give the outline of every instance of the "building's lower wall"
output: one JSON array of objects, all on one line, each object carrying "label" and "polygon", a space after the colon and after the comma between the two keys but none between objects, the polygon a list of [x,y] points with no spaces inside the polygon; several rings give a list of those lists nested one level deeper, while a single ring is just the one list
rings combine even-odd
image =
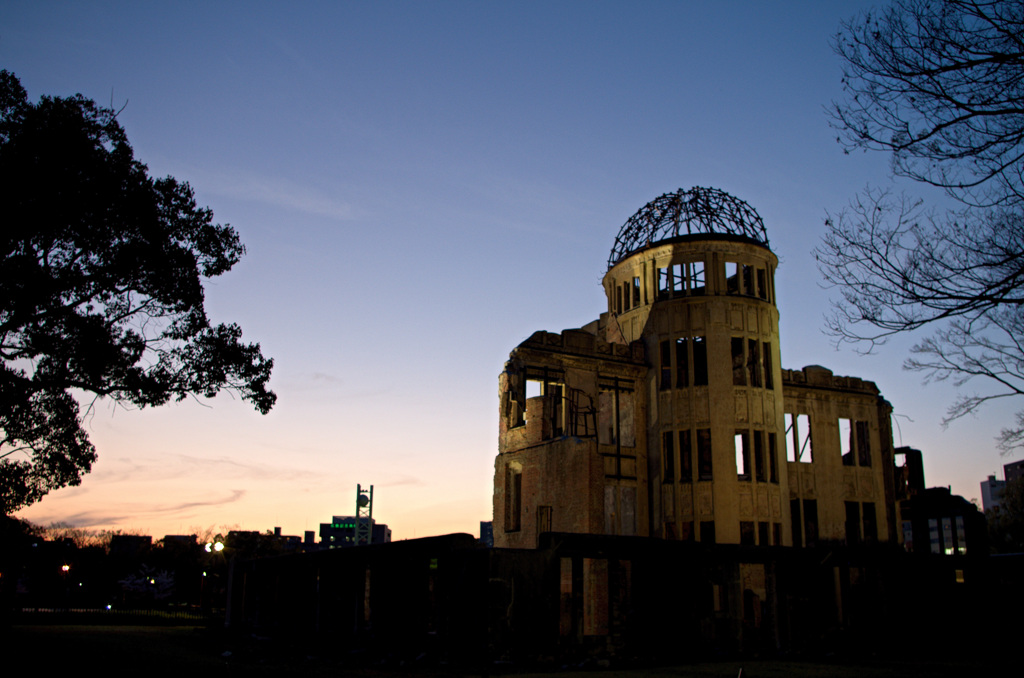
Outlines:
[{"label": "building's lower wall", "polygon": [[497,661],[573,661],[587,656],[640,657],[652,663],[756,652],[762,656],[787,653],[905,656],[922,647],[932,659],[971,651],[972,642],[995,641],[991,626],[963,624],[964,619],[996,618],[999,609],[1019,609],[1024,597],[1019,581],[1020,559],[914,556],[892,546],[804,549],[688,544],[658,539],[548,533],[535,549],[483,549],[468,535],[454,535],[243,562],[233,569],[228,626],[263,636],[306,640],[333,655],[397,661],[430,659],[486,667]]}]

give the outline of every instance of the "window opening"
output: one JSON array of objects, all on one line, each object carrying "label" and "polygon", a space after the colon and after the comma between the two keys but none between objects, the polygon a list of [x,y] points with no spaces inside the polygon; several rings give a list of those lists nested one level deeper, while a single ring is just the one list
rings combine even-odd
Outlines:
[{"label": "window opening", "polygon": [[846,541],[848,545],[856,545],[860,543],[860,531],[861,527],[860,508],[858,502],[844,501],[846,517],[845,525],[846,535]]},{"label": "window opening", "polygon": [[739,279],[738,264],[735,262],[725,261],[726,289],[727,294],[739,294]]},{"label": "window opening", "polygon": [[670,269],[668,268],[661,267],[657,269],[657,298],[659,301],[668,299],[671,295],[671,288]]},{"label": "window opening", "polygon": [[809,463],[813,462],[813,455],[811,434],[808,414],[799,414],[785,413],[785,417],[787,448],[787,461]]},{"label": "window opening", "polygon": [[641,279],[638,277],[633,277],[632,284],[632,305],[634,308],[641,305]]},{"label": "window opening", "polygon": [[664,431],[662,445],[663,467],[663,483],[674,483],[675,475],[675,466],[674,459],[675,455],[674,448],[674,440],[675,436],[673,431]]},{"label": "window opening", "polygon": [[745,264],[742,267],[743,287],[742,294],[753,296],[755,295],[754,284],[753,267]]},{"label": "window opening", "polygon": [[677,388],[681,388],[689,386],[689,339],[684,337],[676,339],[676,384]]},{"label": "window opening", "polygon": [[862,504],[863,526],[863,538],[866,543],[876,543],[878,538],[877,529],[877,521],[875,504],[871,502],[866,502]]},{"label": "window opening", "polygon": [[777,445],[776,434],[773,432],[769,432],[768,435],[769,480],[773,483],[778,483]]},{"label": "window opening", "polygon": [[671,265],[672,279],[672,296],[681,296],[685,294],[685,272],[684,264],[677,264],[679,263]]},{"label": "window opening", "polygon": [[679,432],[680,481],[686,483],[692,483],[693,477],[691,439],[691,431],[687,429]]},{"label": "window opening", "polygon": [[768,299],[767,289],[766,274],[765,269],[757,268],[756,270],[757,286],[758,290],[757,291],[759,298],[766,300]]},{"label": "window opening", "polygon": [[746,431],[737,431],[734,437],[735,458],[736,462],[737,474],[739,479],[749,481],[751,477],[750,470],[750,460],[749,433]]},{"label": "window opening", "polygon": [[671,345],[669,340],[664,340],[660,342],[660,359],[661,363],[660,390],[667,390],[671,389],[672,385],[671,350]]},{"label": "window opening", "polygon": [[764,380],[765,388],[773,389],[773,374],[771,346],[771,342],[764,342],[763,345],[762,360],[764,371]]},{"label": "window opening", "polygon": [[770,545],[769,538],[769,523],[765,522],[758,522],[758,544],[762,546],[766,546]]},{"label": "window opening", "polygon": [[715,526],[714,521],[700,521],[700,531],[699,538],[700,542],[705,543],[712,544],[716,543]]},{"label": "window opening", "polygon": [[765,482],[766,478],[764,458],[764,435],[763,431],[753,431],[754,463],[754,469],[755,477],[758,482]]},{"label": "window opening", "polygon": [[688,264],[689,272],[689,294],[696,296],[705,294],[705,269],[703,260]]},{"label": "window opening", "polygon": [[702,336],[693,337],[693,383],[695,386],[708,385],[707,345],[706,338]]},{"label": "window opening", "polygon": [[869,426],[867,421],[856,421],[856,434],[858,458],[859,465],[863,467],[871,467],[871,459]]},{"label": "window opening", "polygon": [[753,521],[740,521],[740,545],[753,546],[755,545],[755,527]]},{"label": "window opening", "polygon": [[740,386],[746,385],[743,344],[743,339],[738,337],[732,337],[731,342],[733,384]]},{"label": "window opening", "polygon": [[697,436],[698,466],[698,476],[700,480],[713,480],[712,455],[712,450],[710,429],[697,429]]},{"label": "window opening", "polygon": [[854,455],[854,447],[855,443],[854,436],[854,430],[850,419],[840,417],[839,422],[840,449],[843,466],[854,466],[855,462]]},{"label": "window opening", "polygon": [[792,499],[790,502],[792,538],[793,546],[798,547],[802,546],[802,524],[800,504],[800,499]]},{"label": "window opening", "polygon": [[761,376],[761,370],[759,344],[756,340],[747,340],[747,368],[749,380],[749,384],[754,387],[761,387],[762,383]]},{"label": "window opening", "polygon": [[522,476],[521,469],[508,465],[506,469],[505,522],[505,526],[506,532],[515,532],[520,530],[521,526],[521,484]]},{"label": "window opening", "polygon": [[817,545],[818,535],[818,521],[817,502],[813,499],[803,499],[804,529],[805,542],[808,547],[813,547]]}]

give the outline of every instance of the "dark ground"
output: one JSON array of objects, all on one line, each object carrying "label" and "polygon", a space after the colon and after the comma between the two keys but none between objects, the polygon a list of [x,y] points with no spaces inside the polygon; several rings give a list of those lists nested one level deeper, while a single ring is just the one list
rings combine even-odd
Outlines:
[{"label": "dark ground", "polygon": [[[742,666],[744,678],[881,678],[942,676],[1017,675],[993,661],[885,661],[868,659],[854,662],[820,658],[816,660],[766,660],[726,661],[664,667],[636,666],[576,667],[536,672],[527,667],[490,666],[487,672],[458,670],[442,666],[403,666],[357,665],[350,658],[331,657],[328,649],[316,656],[290,648],[282,648],[265,639],[230,636],[219,630],[181,626],[92,626],[28,625],[0,628],[0,656],[3,675],[82,676],[293,676],[364,676],[369,677],[410,675],[434,678],[441,676],[517,676],[521,678],[549,676],[569,677],[586,675],[607,678],[632,678],[642,676],[690,678],[736,678]],[[942,652],[942,643],[937,643],[934,650]]]}]

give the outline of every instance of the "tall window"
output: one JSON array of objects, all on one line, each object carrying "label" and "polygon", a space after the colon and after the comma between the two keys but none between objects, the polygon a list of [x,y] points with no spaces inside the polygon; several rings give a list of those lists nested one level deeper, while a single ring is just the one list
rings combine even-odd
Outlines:
[{"label": "tall window", "polygon": [[712,457],[712,450],[710,429],[697,429],[698,476],[700,480],[713,480]]},{"label": "tall window", "polygon": [[518,532],[521,528],[521,509],[522,473],[520,469],[508,464],[506,468],[505,507],[505,532]]},{"label": "tall window", "polygon": [[809,415],[803,414],[785,413],[787,452],[787,461],[809,463],[813,462],[812,440],[809,419]]},{"label": "tall window", "polygon": [[690,385],[689,372],[689,344],[691,340],[686,337],[681,337],[676,340],[676,383],[677,387],[686,387]]},{"label": "tall window", "polygon": [[680,469],[680,482],[689,483],[693,481],[692,451],[691,440],[691,432],[688,428],[679,432],[679,447]]},{"label": "tall window", "polygon": [[702,336],[698,336],[692,338],[693,344],[693,385],[699,386],[708,384],[708,374],[707,345],[706,338]]},{"label": "tall window", "polygon": [[670,483],[675,481],[675,460],[674,441],[675,435],[673,431],[664,431],[662,445],[663,467],[663,483]]},{"label": "tall window", "polygon": [[734,436],[734,443],[737,474],[739,479],[748,481],[751,479],[750,464],[750,456],[749,431],[737,431]]}]

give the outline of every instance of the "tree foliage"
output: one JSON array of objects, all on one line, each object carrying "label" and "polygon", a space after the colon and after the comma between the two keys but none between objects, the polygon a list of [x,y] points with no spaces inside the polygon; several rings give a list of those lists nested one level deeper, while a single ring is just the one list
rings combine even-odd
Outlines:
[{"label": "tree foliage", "polygon": [[210,209],[197,207],[191,187],[170,177],[153,179],[135,156],[115,113],[79,95],[67,98],[45,97],[33,104],[15,75],[0,71],[0,202],[5,215],[0,241],[0,506],[6,514],[41,498],[48,490],[78,484],[97,456],[82,425],[79,397],[103,397],[142,408],[194,396],[212,397],[225,388],[236,392],[265,414],[277,399],[268,386],[273,361],[262,355],[258,344],[243,344],[237,324],[211,324],[205,311],[203,281],[229,271],[245,250],[231,226],[215,224]]},{"label": "tree foliage", "polygon": [[[846,149],[882,150],[891,154],[893,174],[944,189],[961,206],[943,211],[925,208],[923,201],[869,188],[852,200],[848,208],[827,218],[825,239],[815,252],[824,278],[841,292],[827,326],[837,339],[866,345],[868,351],[895,334],[935,325],[936,333],[915,345],[904,367],[926,373],[926,380],[951,380],[957,387],[980,375],[997,387],[981,395],[962,395],[947,412],[946,422],[970,413],[989,400],[1024,394],[1024,137],[1024,2],[979,0],[895,0],[886,9],[863,14],[844,24],[833,45],[844,64],[844,99],[831,105],[831,118]],[[1001,433],[999,444],[1007,450],[1024,442],[1024,417]]]}]

